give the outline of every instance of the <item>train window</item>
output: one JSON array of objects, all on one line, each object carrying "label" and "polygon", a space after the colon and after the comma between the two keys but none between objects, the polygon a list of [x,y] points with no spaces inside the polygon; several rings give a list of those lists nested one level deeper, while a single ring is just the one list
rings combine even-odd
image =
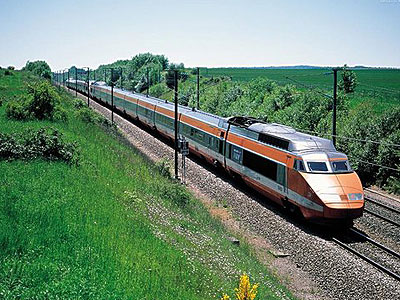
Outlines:
[{"label": "train window", "polygon": [[324,162],[307,162],[309,170],[312,172],[314,171],[319,172],[326,172],[328,171],[327,164]]},{"label": "train window", "polygon": [[305,169],[304,164],[302,160],[297,160],[296,158],[294,165],[294,169],[295,169],[299,171],[305,171]]},{"label": "train window", "polygon": [[260,174],[274,181],[277,181],[277,166],[278,164],[273,161],[270,160],[253,153],[245,150],[243,154],[243,165]]},{"label": "train window", "polygon": [[350,167],[349,166],[347,161],[333,161],[335,162],[331,162],[332,168],[334,172],[344,172],[351,171]]}]

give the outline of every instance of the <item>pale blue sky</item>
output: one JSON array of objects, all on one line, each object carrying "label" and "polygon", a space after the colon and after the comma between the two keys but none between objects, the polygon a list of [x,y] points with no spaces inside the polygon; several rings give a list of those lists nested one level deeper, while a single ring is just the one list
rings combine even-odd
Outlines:
[{"label": "pale blue sky", "polygon": [[361,64],[372,66],[400,66],[400,0],[364,0],[332,1],[325,0],[305,1],[296,0],[270,1],[243,0],[183,1],[174,0],[164,1],[104,0],[98,1],[16,0],[10,1],[0,0],[0,66],[14,65],[19,69],[29,60],[45,59],[55,71],[72,65],[94,67],[120,59],[130,58],[138,53],[147,52],[166,55],[172,62],[184,62],[186,66],[203,66],[207,67],[291,65],[300,64],[325,65]]}]

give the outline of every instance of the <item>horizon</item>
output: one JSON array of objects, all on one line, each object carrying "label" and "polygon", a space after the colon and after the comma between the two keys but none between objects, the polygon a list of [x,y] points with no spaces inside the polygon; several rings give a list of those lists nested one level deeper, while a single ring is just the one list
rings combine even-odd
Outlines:
[{"label": "horizon", "polygon": [[172,0],[166,4],[160,0],[146,2],[122,0],[111,3],[103,0],[94,2],[72,0],[68,2],[41,0],[34,2],[24,0],[16,2],[0,2],[0,13],[3,23],[0,29],[0,66],[13,65],[20,70],[28,61],[45,60],[54,71],[74,66],[94,68],[123,59],[130,59],[138,53],[164,54],[173,63],[184,63],[186,67],[239,68],[283,67],[303,65],[319,67],[350,66],[366,66],[376,68],[400,68],[400,29],[397,25],[400,18],[400,2],[379,0],[361,1],[313,1],[301,2],[290,0],[284,2],[255,0],[250,2],[241,0],[225,1],[186,1]]}]

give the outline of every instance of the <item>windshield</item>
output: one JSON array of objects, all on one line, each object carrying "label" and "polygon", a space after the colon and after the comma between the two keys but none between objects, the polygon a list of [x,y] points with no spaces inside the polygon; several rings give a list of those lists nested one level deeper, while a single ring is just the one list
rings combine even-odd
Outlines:
[{"label": "windshield", "polygon": [[311,172],[328,172],[328,168],[326,162],[307,162],[308,167]]},{"label": "windshield", "polygon": [[345,161],[335,161],[331,162],[333,172],[347,172],[351,171],[350,165],[349,164],[347,160]]}]

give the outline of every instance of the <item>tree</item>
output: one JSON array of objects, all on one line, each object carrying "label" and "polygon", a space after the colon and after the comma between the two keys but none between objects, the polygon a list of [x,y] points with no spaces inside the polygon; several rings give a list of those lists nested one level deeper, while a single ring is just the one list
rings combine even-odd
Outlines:
[{"label": "tree", "polygon": [[348,93],[352,93],[354,92],[357,85],[357,78],[355,72],[349,69],[346,63],[343,68],[343,70],[341,74],[342,76],[342,78],[339,83],[339,89],[343,91],[347,94]]},{"label": "tree", "polygon": [[51,70],[48,64],[44,61],[38,61],[30,62],[28,60],[25,66],[22,70],[29,71],[40,77],[47,79],[51,79]]}]

